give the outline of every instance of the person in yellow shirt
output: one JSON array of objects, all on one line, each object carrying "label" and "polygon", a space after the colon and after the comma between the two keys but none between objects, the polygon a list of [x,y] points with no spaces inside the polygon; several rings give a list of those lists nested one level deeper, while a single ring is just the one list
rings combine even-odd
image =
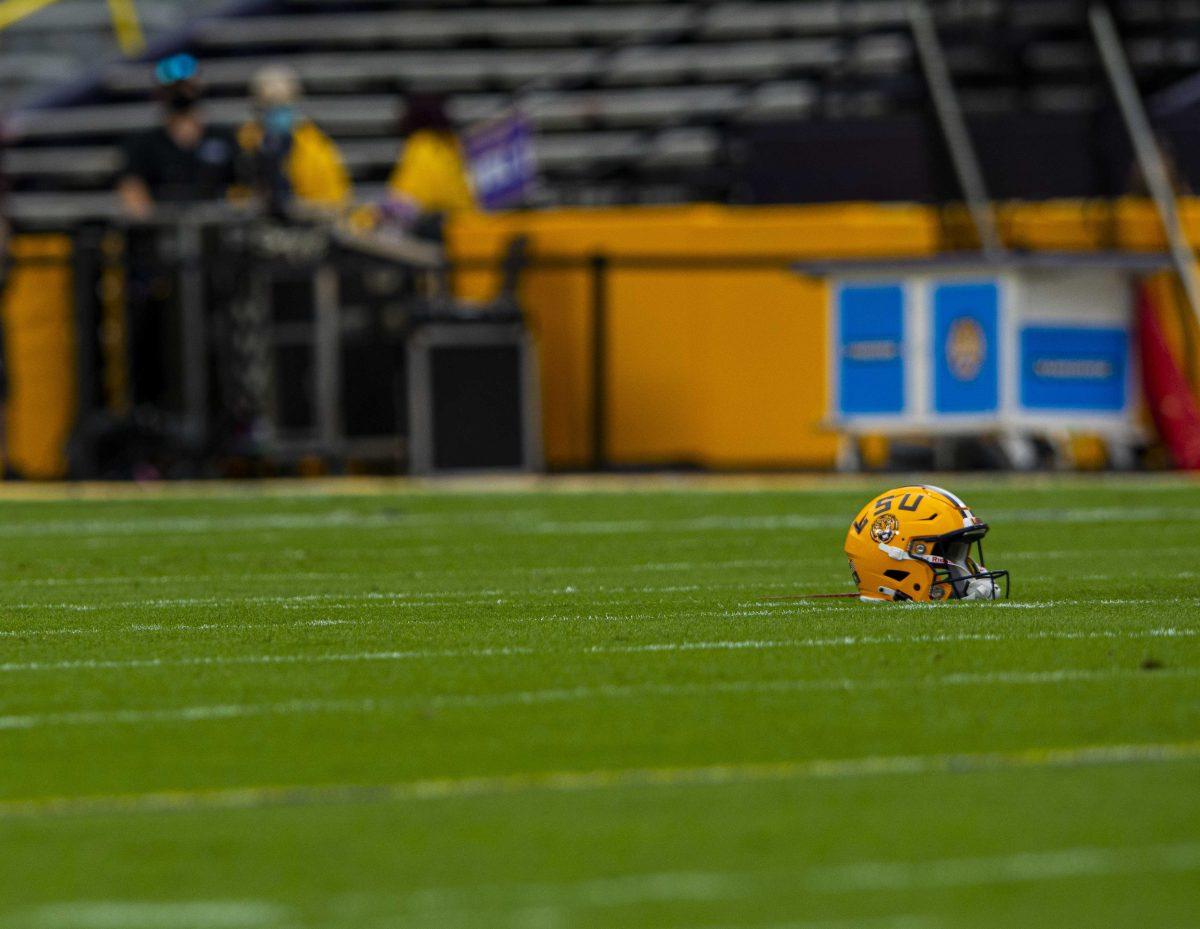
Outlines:
[{"label": "person in yellow shirt", "polygon": [[432,95],[415,95],[408,100],[400,128],[405,143],[388,181],[388,196],[383,206],[384,220],[397,223],[415,235],[441,241],[444,218],[455,212],[475,209],[477,205],[462,147],[440,97]]},{"label": "person in yellow shirt", "polygon": [[257,117],[241,126],[237,137],[245,167],[243,172],[252,187],[275,207],[294,201],[335,211],[349,206],[352,195],[351,181],[337,148],[330,138],[300,112],[301,86],[296,72],[284,66],[268,66],[257,72],[252,81]]}]

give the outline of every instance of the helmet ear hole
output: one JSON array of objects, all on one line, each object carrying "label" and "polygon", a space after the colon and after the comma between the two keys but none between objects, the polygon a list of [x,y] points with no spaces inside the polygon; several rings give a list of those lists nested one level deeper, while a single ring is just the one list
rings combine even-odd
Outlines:
[{"label": "helmet ear hole", "polygon": [[910,572],[896,569],[891,569],[884,572],[884,575],[898,582],[903,581],[910,576]]}]

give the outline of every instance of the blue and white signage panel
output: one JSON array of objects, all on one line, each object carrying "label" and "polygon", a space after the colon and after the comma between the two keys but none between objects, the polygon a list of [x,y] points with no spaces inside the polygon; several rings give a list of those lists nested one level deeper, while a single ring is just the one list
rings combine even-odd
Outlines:
[{"label": "blue and white signage panel", "polygon": [[1126,409],[1130,343],[1129,332],[1123,328],[1097,328],[1047,325],[1024,327],[1020,334],[1021,359],[1020,382],[1021,404],[1025,409],[1101,413],[1120,413]]},{"label": "blue and white signage panel", "polygon": [[1000,285],[994,280],[971,282],[952,282],[934,283],[932,290],[933,363],[933,411],[939,414],[991,414],[997,412],[1000,398],[999,381],[999,361],[1000,345],[998,321],[1000,300]]},{"label": "blue and white signage panel", "polygon": [[881,415],[901,414],[905,408],[905,374],[903,349],[905,330],[905,288],[899,284],[873,284],[843,284],[837,291],[838,343],[838,412],[844,416]]}]

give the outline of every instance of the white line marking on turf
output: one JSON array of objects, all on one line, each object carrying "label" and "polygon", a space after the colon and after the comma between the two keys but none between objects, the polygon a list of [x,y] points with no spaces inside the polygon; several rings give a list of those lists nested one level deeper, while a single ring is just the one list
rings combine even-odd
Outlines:
[{"label": "white line marking on turf", "polygon": [[280,580],[284,581],[305,580],[370,580],[370,576],[345,572],[277,571],[211,574],[207,575],[195,574],[96,576],[32,578],[12,578],[0,580],[0,587],[34,587],[115,586],[126,585],[133,586],[175,583],[187,583],[210,584],[217,582]]},{"label": "white line marking on turf", "polygon": [[[548,907],[560,912],[555,915],[566,916],[566,911],[586,907],[610,907],[681,901],[703,903],[748,896],[756,891],[742,875],[725,872],[650,872],[575,881],[470,885],[426,888],[413,892],[399,901],[409,916],[424,916],[428,921],[422,925],[438,925],[433,919],[453,914],[478,917],[477,925],[487,925],[483,917],[496,915],[495,911]],[[570,925],[565,921],[549,925]]]},{"label": "white line marking on turf", "polygon": [[[393,581],[398,574],[406,578],[477,576],[482,573],[478,566],[463,568],[438,566],[418,568],[399,563],[395,565],[380,564],[364,574],[339,571],[275,571],[201,574],[154,574],[0,579],[0,587],[22,588],[111,586],[180,583],[210,584],[214,583],[269,580],[367,580],[384,576]],[[495,572],[507,576],[516,574],[541,575],[577,575],[688,572],[698,570],[731,570],[749,568],[796,567],[797,558],[740,558],[711,561],[686,561],[532,566],[507,566]],[[1077,559],[1086,560],[1090,557],[1085,549],[1063,550],[1026,550],[1005,552],[1000,561]],[[1192,553],[1189,546],[1155,547],[1152,552],[1129,552],[1130,557],[1142,555],[1149,560],[1172,554]],[[1173,576],[1182,578],[1195,576],[1194,572],[1181,572]],[[62,568],[75,569],[75,564],[64,562]],[[310,555],[302,551],[296,554],[300,559]],[[142,558],[147,563],[154,563],[156,559]],[[842,580],[844,572],[838,571],[836,577]],[[435,554],[444,552],[442,547],[436,547]],[[244,553],[234,553],[240,560]],[[343,555],[348,550],[338,549]]]},{"label": "white line marking on turf", "polygon": [[913,914],[880,917],[811,921],[807,920],[762,924],[740,924],[736,926],[724,925],[713,927],[706,924],[702,926],[697,925],[694,929],[931,929],[943,925],[940,920],[929,916]]},{"label": "white line marking on turf", "polygon": [[282,925],[290,914],[286,908],[270,902],[258,900],[206,900],[170,902],[100,900],[52,903],[15,912],[19,925],[33,929],[174,929],[253,929]]},{"label": "white line marking on turf", "polygon": [[[486,526],[494,533],[525,535],[601,535],[662,532],[671,534],[719,531],[795,531],[841,529],[849,525],[845,515],[774,514],[751,516],[720,515],[669,519],[561,520],[546,517],[538,510],[461,511],[437,513],[386,513],[337,510],[323,513],[265,513],[236,516],[185,516],[29,522],[12,522],[0,525],[0,539],[69,535],[73,537],[160,534],[210,534],[214,537],[245,532],[342,528],[358,530],[388,530],[439,529],[445,526]],[[987,514],[992,523],[1098,523],[1194,520],[1200,516],[1200,509],[1150,506],[995,510]]]},{"label": "white line marking on turf", "polygon": [[[649,643],[626,645],[595,645],[577,649],[536,648],[531,646],[504,646],[469,649],[407,649],[345,653],[307,653],[252,655],[206,655],[175,658],[150,658],[76,659],[0,663],[0,673],[88,670],[125,670],[182,667],[307,664],[360,662],[365,663],[433,659],[470,659],[517,656],[552,656],[659,653],[702,651],[751,651],[887,645],[909,645],[1027,641],[1067,641],[1193,638],[1200,634],[1200,630],[1167,627],[1146,630],[1044,631],[1012,634],[996,633],[962,633],[876,636],[870,635],[782,640],[729,640]],[[306,626],[344,625],[353,621],[316,620],[305,622]],[[152,631],[173,631],[179,627],[154,626]],[[222,624],[205,624],[204,629],[226,629]]]},{"label": "white line marking on turf", "polygon": [[[161,623],[138,623],[123,625],[48,627],[0,630],[0,638],[20,638],[46,636],[96,634],[109,635],[115,632],[158,632],[175,633],[181,631],[214,631],[237,632],[253,630],[330,626],[372,626],[384,620],[319,618],[314,619],[255,622]],[[517,622],[555,622],[595,620],[636,620],[665,618],[660,614],[615,614],[581,614],[556,614],[517,618]],[[789,619],[794,610],[785,615],[778,606],[774,609],[685,611],[681,618],[713,617],[726,618],[765,616],[778,616]],[[444,619],[422,619],[405,616],[404,624],[445,625]],[[832,607],[813,608],[808,612],[828,612],[840,608]],[[324,610],[340,608],[337,604],[321,605]],[[345,604],[346,609],[354,608]]]},{"label": "white line marking on turf", "polygon": [[[420,889],[398,900],[401,924],[425,927],[445,925],[498,925],[497,921],[525,926],[564,927],[579,923],[579,910],[686,901],[703,903],[759,897],[771,892],[777,880],[769,873],[706,872],[648,872],[561,882],[471,884]],[[902,914],[872,919],[803,921],[760,925],[755,929],[927,929],[933,924],[927,919]],[[532,912],[538,915],[533,921],[527,917]],[[736,929],[728,926],[710,929]]]},{"label": "white line marking on turf", "polygon": [[811,868],[806,875],[806,883],[812,890],[835,893],[859,893],[867,891],[933,890],[1001,884],[1052,881],[1065,878],[1096,877],[1200,870],[1200,843],[1177,844],[1134,847],[1078,847],[1000,856],[893,862],[861,862],[852,864]]},{"label": "white line marking on turf", "polygon": [[908,755],[717,764],[689,767],[527,772],[503,775],[419,780],[387,784],[299,785],[255,785],[231,788],[194,789],[117,795],[69,796],[0,800],[0,820],[57,815],[176,812],[181,810],[254,809],[267,807],[359,803],[395,803],[549,792],[567,793],[666,787],[705,787],[808,780],[838,780],[869,777],[967,773],[1003,770],[1071,768],[1131,764],[1160,764],[1200,761],[1200,741],[1183,742],[1043,747],[983,753]]},{"label": "white line marking on turf", "polygon": [[[1090,846],[1019,852],[1006,855],[902,861],[863,861],[833,865],[815,865],[788,872],[663,872],[554,883],[482,884],[424,888],[398,901],[406,914],[432,925],[454,916],[460,923],[485,924],[486,917],[515,910],[551,912],[559,919],[553,925],[570,925],[572,910],[685,900],[701,902],[771,896],[783,880],[793,886],[798,876],[809,889],[821,893],[928,890],[1133,874],[1186,872],[1200,869],[1200,842],[1141,846]],[[773,924],[769,929],[850,929],[854,927],[910,927],[930,925],[926,917],[897,915],[879,919],[792,922]]]},{"label": "white line marking on turf", "polygon": [[[505,602],[509,599],[597,594],[689,593],[693,592],[741,590],[747,585],[742,583],[710,584],[620,586],[600,585],[584,589],[571,585],[554,588],[487,588],[475,590],[411,591],[373,591],[361,593],[320,593],[281,595],[233,595],[202,597],[156,597],[121,601],[45,602],[30,601],[4,604],[4,608],[15,610],[58,610],[70,612],[98,612],[116,609],[151,609],[256,605],[273,605],[285,608],[317,606],[334,609],[356,608],[364,604],[410,608],[483,605]],[[755,589],[794,589],[796,584],[785,581],[754,583]]]},{"label": "white line marking on turf", "polygon": [[211,622],[207,623],[137,623],[119,626],[84,626],[39,628],[19,630],[0,630],[0,638],[18,638],[52,636],[95,635],[110,635],[117,632],[152,633],[202,632],[219,631],[232,633],[260,629],[368,625],[370,620],[323,618],[319,619],[278,622],[242,623]]},{"label": "white line marking on turf", "polygon": [[261,513],[241,515],[151,516],[115,519],[69,519],[32,522],[6,522],[0,526],[0,537],[95,536],[158,534],[203,534],[217,537],[255,531],[297,530],[338,528],[411,530],[415,528],[433,528],[487,525],[500,527],[524,520],[541,519],[541,510],[477,510],[433,513],[377,512],[360,512],[345,510],[333,510],[325,512],[293,513]]},{"label": "white line marking on turf", "polygon": [[[380,565],[364,573],[309,571],[278,571],[206,574],[125,575],[0,579],[0,587],[67,587],[108,586],[179,583],[211,584],[215,583],[272,580],[355,580],[361,582],[384,574],[393,582],[397,575],[407,578],[451,577],[468,575],[475,577],[488,572],[476,566],[469,568],[413,568],[406,564]],[[632,564],[574,565],[551,565],[528,567],[510,566],[494,569],[494,573],[510,576],[515,574],[542,575],[576,575],[683,572],[701,569],[726,570],[746,568],[796,566],[795,558],[764,558],[702,561],[645,562]]]},{"label": "white line marking on turf", "polygon": [[[669,593],[744,590],[747,584],[724,584],[578,588],[572,586],[550,589],[492,589],[465,591],[335,593],[206,597],[155,598],[102,602],[23,602],[4,604],[5,609],[26,611],[49,610],[86,613],[130,609],[177,609],[259,605],[285,608],[357,609],[365,607],[428,608],[444,606],[475,606],[507,603],[541,597],[555,597],[563,595]],[[1007,600],[962,604],[907,603],[890,605],[894,609],[1048,609],[1066,605],[1146,605],[1175,606],[1200,602],[1200,596],[1167,599],[1159,598],[1071,598],[1024,602]],[[756,603],[757,609],[787,610],[794,612],[834,611],[858,608],[856,604],[793,600]],[[788,582],[765,582],[752,585],[757,589],[795,589],[798,585]]]},{"label": "white line marking on turf", "polygon": [[944,924],[934,917],[911,914],[889,916],[865,918],[819,920],[806,920],[750,924],[740,923],[735,925],[727,924],[712,925],[708,923],[686,927],[686,929],[936,929]]},{"label": "white line marking on turf", "polygon": [[38,714],[16,714],[0,716],[0,730],[25,730],[61,726],[91,726],[212,721],[254,717],[356,713],[399,712],[418,709],[487,709],[511,706],[598,700],[618,700],[659,697],[708,696],[719,694],[779,694],[868,691],[967,686],[1018,685],[1050,685],[1120,680],[1161,681],[1199,676],[1200,668],[1167,668],[1150,672],[1128,669],[1063,669],[1054,671],[965,673],[923,678],[861,679],[846,678],[719,681],[693,684],[660,684],[602,685],[472,694],[466,693],[434,694],[395,699],[298,700],[271,703],[194,705],[152,709],[88,710]]}]

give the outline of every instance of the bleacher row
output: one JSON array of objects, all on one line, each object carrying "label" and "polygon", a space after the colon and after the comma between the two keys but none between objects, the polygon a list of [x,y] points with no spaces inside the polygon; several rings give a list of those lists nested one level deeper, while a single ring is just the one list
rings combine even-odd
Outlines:
[{"label": "bleacher row", "polygon": [[[95,0],[59,0],[9,25],[0,35],[0,114],[33,99],[46,90],[80,79],[95,69],[97,65],[120,56],[120,49],[113,31],[109,5]],[[190,18],[215,10],[229,0],[137,0],[136,6],[144,35],[151,42],[181,29]]]},{"label": "bleacher row", "polygon": [[[435,91],[449,94],[451,117],[465,129],[519,103],[538,129],[537,149],[546,182],[542,202],[611,202],[722,196],[730,189],[730,138],[740,124],[905,113],[927,105],[908,27],[906,0],[716,0],[712,2],[601,0],[535,4],[530,0],[280,0],[252,15],[218,15],[194,22],[185,45],[201,58],[211,121],[232,126],[249,116],[248,81],[263,64],[285,62],[299,71],[308,95],[306,111],[338,141],[364,197],[382,183],[398,149],[399,100],[410,91]],[[1016,110],[1075,112],[1093,109],[1106,99],[1081,0],[934,0],[939,30],[968,114]],[[101,69],[88,102],[19,113],[8,124],[16,140],[5,161],[15,192],[11,203],[19,214],[102,210],[118,161],[118,145],[124,134],[154,122],[151,66],[116,61]],[[1123,0],[1116,7],[1139,80],[1149,91],[1200,70],[1200,0]]]}]

